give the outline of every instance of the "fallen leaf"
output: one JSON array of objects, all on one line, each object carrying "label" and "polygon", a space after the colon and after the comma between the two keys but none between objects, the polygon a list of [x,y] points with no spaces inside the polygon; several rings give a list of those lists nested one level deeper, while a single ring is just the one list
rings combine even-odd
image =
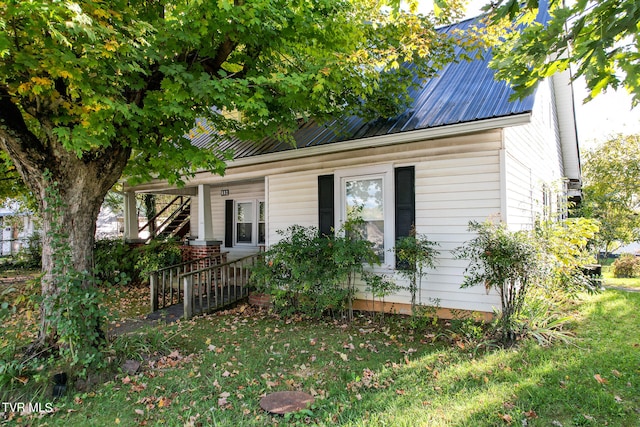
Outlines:
[{"label": "fallen leaf", "polygon": [[530,419],[538,418],[537,413],[533,410],[528,411],[524,412],[525,417],[529,418]]},{"label": "fallen leaf", "polygon": [[145,411],[144,413],[144,410],[140,409],[135,409],[135,413],[139,415],[144,415]]},{"label": "fallen leaf", "polygon": [[606,384],[608,381],[604,378],[599,375],[601,374],[595,374],[594,377],[600,384]]},{"label": "fallen leaf", "polygon": [[618,371],[614,369],[614,370],[611,371],[611,372],[615,377],[619,378],[621,375],[622,374]]},{"label": "fallen leaf", "polygon": [[506,423],[509,424],[511,424],[513,421],[512,417],[508,414],[499,414],[501,419]]},{"label": "fallen leaf", "polygon": [[340,357],[343,361],[348,361],[348,355],[344,353],[340,353],[340,352],[338,353]]}]

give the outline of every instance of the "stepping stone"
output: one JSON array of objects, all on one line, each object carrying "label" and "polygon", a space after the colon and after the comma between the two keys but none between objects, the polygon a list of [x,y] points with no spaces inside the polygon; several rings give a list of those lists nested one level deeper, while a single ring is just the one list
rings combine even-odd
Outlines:
[{"label": "stepping stone", "polygon": [[308,405],[314,403],[314,398],[309,394],[303,392],[293,391],[282,391],[269,394],[260,400],[260,407],[264,410],[271,413],[280,415],[305,409]]}]

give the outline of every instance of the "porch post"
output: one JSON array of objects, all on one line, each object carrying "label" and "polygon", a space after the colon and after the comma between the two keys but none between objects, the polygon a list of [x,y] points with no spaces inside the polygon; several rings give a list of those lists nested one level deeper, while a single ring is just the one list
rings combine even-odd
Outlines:
[{"label": "porch post", "polygon": [[198,187],[198,235],[197,239],[200,241],[208,241],[213,240],[213,232],[211,206],[211,191],[209,185],[201,184]]},{"label": "porch post", "polygon": [[191,319],[193,316],[193,311],[192,298],[193,292],[192,283],[193,275],[185,275],[183,279],[183,315],[185,320]]},{"label": "porch post", "polygon": [[124,237],[126,241],[131,242],[139,240],[138,227],[138,219],[136,203],[135,196],[135,192],[124,192]]}]

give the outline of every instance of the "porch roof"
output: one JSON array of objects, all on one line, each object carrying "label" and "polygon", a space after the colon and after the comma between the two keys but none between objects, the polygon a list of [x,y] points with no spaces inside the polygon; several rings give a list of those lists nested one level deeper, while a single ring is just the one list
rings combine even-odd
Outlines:
[{"label": "porch roof", "polygon": [[[409,93],[413,101],[403,113],[393,118],[367,121],[355,116],[320,124],[312,120],[302,124],[294,134],[295,145],[272,138],[265,138],[258,142],[235,139],[218,140],[219,148],[234,150],[234,159],[238,159],[308,147],[320,146],[367,138],[462,124],[531,113],[533,108],[534,95],[513,102],[508,99],[513,93],[507,82],[495,80],[495,71],[488,67],[492,56],[489,51],[484,53],[484,58],[450,63],[443,68],[438,77],[414,82],[421,85],[411,89]],[[200,123],[208,132],[197,132],[192,139],[192,144],[204,148],[212,145],[214,132],[204,123]],[[441,30],[450,33],[457,31],[469,31],[471,26],[480,24],[477,17],[446,27]],[[461,54],[461,48],[457,48],[457,55]]]}]

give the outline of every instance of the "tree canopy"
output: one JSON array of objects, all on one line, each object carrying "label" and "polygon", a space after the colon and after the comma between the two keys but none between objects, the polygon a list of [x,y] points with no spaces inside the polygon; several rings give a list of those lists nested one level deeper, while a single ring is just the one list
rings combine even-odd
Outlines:
[{"label": "tree canopy", "polygon": [[[190,170],[201,168],[222,172],[227,155],[214,149],[200,151],[183,138],[194,126],[197,118],[206,118],[210,128],[222,134],[234,133],[255,138],[271,134],[285,138],[301,117],[326,118],[339,110],[361,114],[392,115],[405,99],[406,71],[398,66],[405,61],[414,62],[420,75],[432,74],[451,53],[451,42],[434,30],[434,21],[405,14],[383,13],[376,2],[336,0],[293,2],[283,0],[241,1],[96,1],[64,2],[14,1],[1,2],[0,29],[0,98],[4,104],[13,104],[16,124],[21,121],[42,153],[40,163],[56,163],[45,155],[55,144],[79,157],[94,158],[118,147],[130,152],[127,175],[143,179],[162,177],[177,181]],[[13,158],[17,155],[15,146],[6,143]],[[9,124],[8,111],[3,108],[4,121]],[[3,131],[5,142],[9,139],[8,131]]]},{"label": "tree canopy", "polygon": [[[558,72],[574,67],[574,79],[583,76],[590,91],[587,101],[605,90],[623,88],[633,95],[634,105],[640,102],[640,9],[636,0],[579,0],[567,2],[560,0],[495,0],[485,10],[491,10],[493,23],[503,27],[506,20],[514,22],[519,31],[511,31],[495,49],[492,67],[498,70],[497,77],[511,81],[517,97],[524,97],[534,90],[536,82]],[[547,7],[551,18],[545,22],[535,22],[538,11]]]},{"label": "tree canopy", "polygon": [[614,249],[613,243],[629,243],[640,238],[640,135],[619,135],[604,142],[593,150],[586,152],[584,158],[584,205],[582,209],[584,216],[597,219],[601,222],[599,237],[601,248],[607,251]]},{"label": "tree canopy", "polygon": [[[56,319],[49,302],[60,298],[63,288],[54,276],[67,270],[90,271],[96,218],[105,195],[124,173],[133,181],[161,178],[177,184],[198,169],[223,174],[229,155],[214,145],[202,149],[190,144],[189,133],[211,132],[222,137],[237,137],[255,140],[270,135],[286,141],[300,122],[312,118],[322,121],[337,114],[356,114],[366,117],[392,117],[407,100],[406,89],[418,77],[428,77],[453,58],[454,45],[461,42],[460,37],[436,31],[440,19],[403,12],[397,0],[374,2],[367,0],[93,0],[62,1],[40,0],[0,0],[0,148],[5,151],[39,202],[43,216],[43,326],[40,340],[56,341]],[[55,252],[61,241],[71,253],[69,260]],[[57,257],[64,262],[64,269],[53,269]],[[413,67],[400,66],[408,61]]]}]

